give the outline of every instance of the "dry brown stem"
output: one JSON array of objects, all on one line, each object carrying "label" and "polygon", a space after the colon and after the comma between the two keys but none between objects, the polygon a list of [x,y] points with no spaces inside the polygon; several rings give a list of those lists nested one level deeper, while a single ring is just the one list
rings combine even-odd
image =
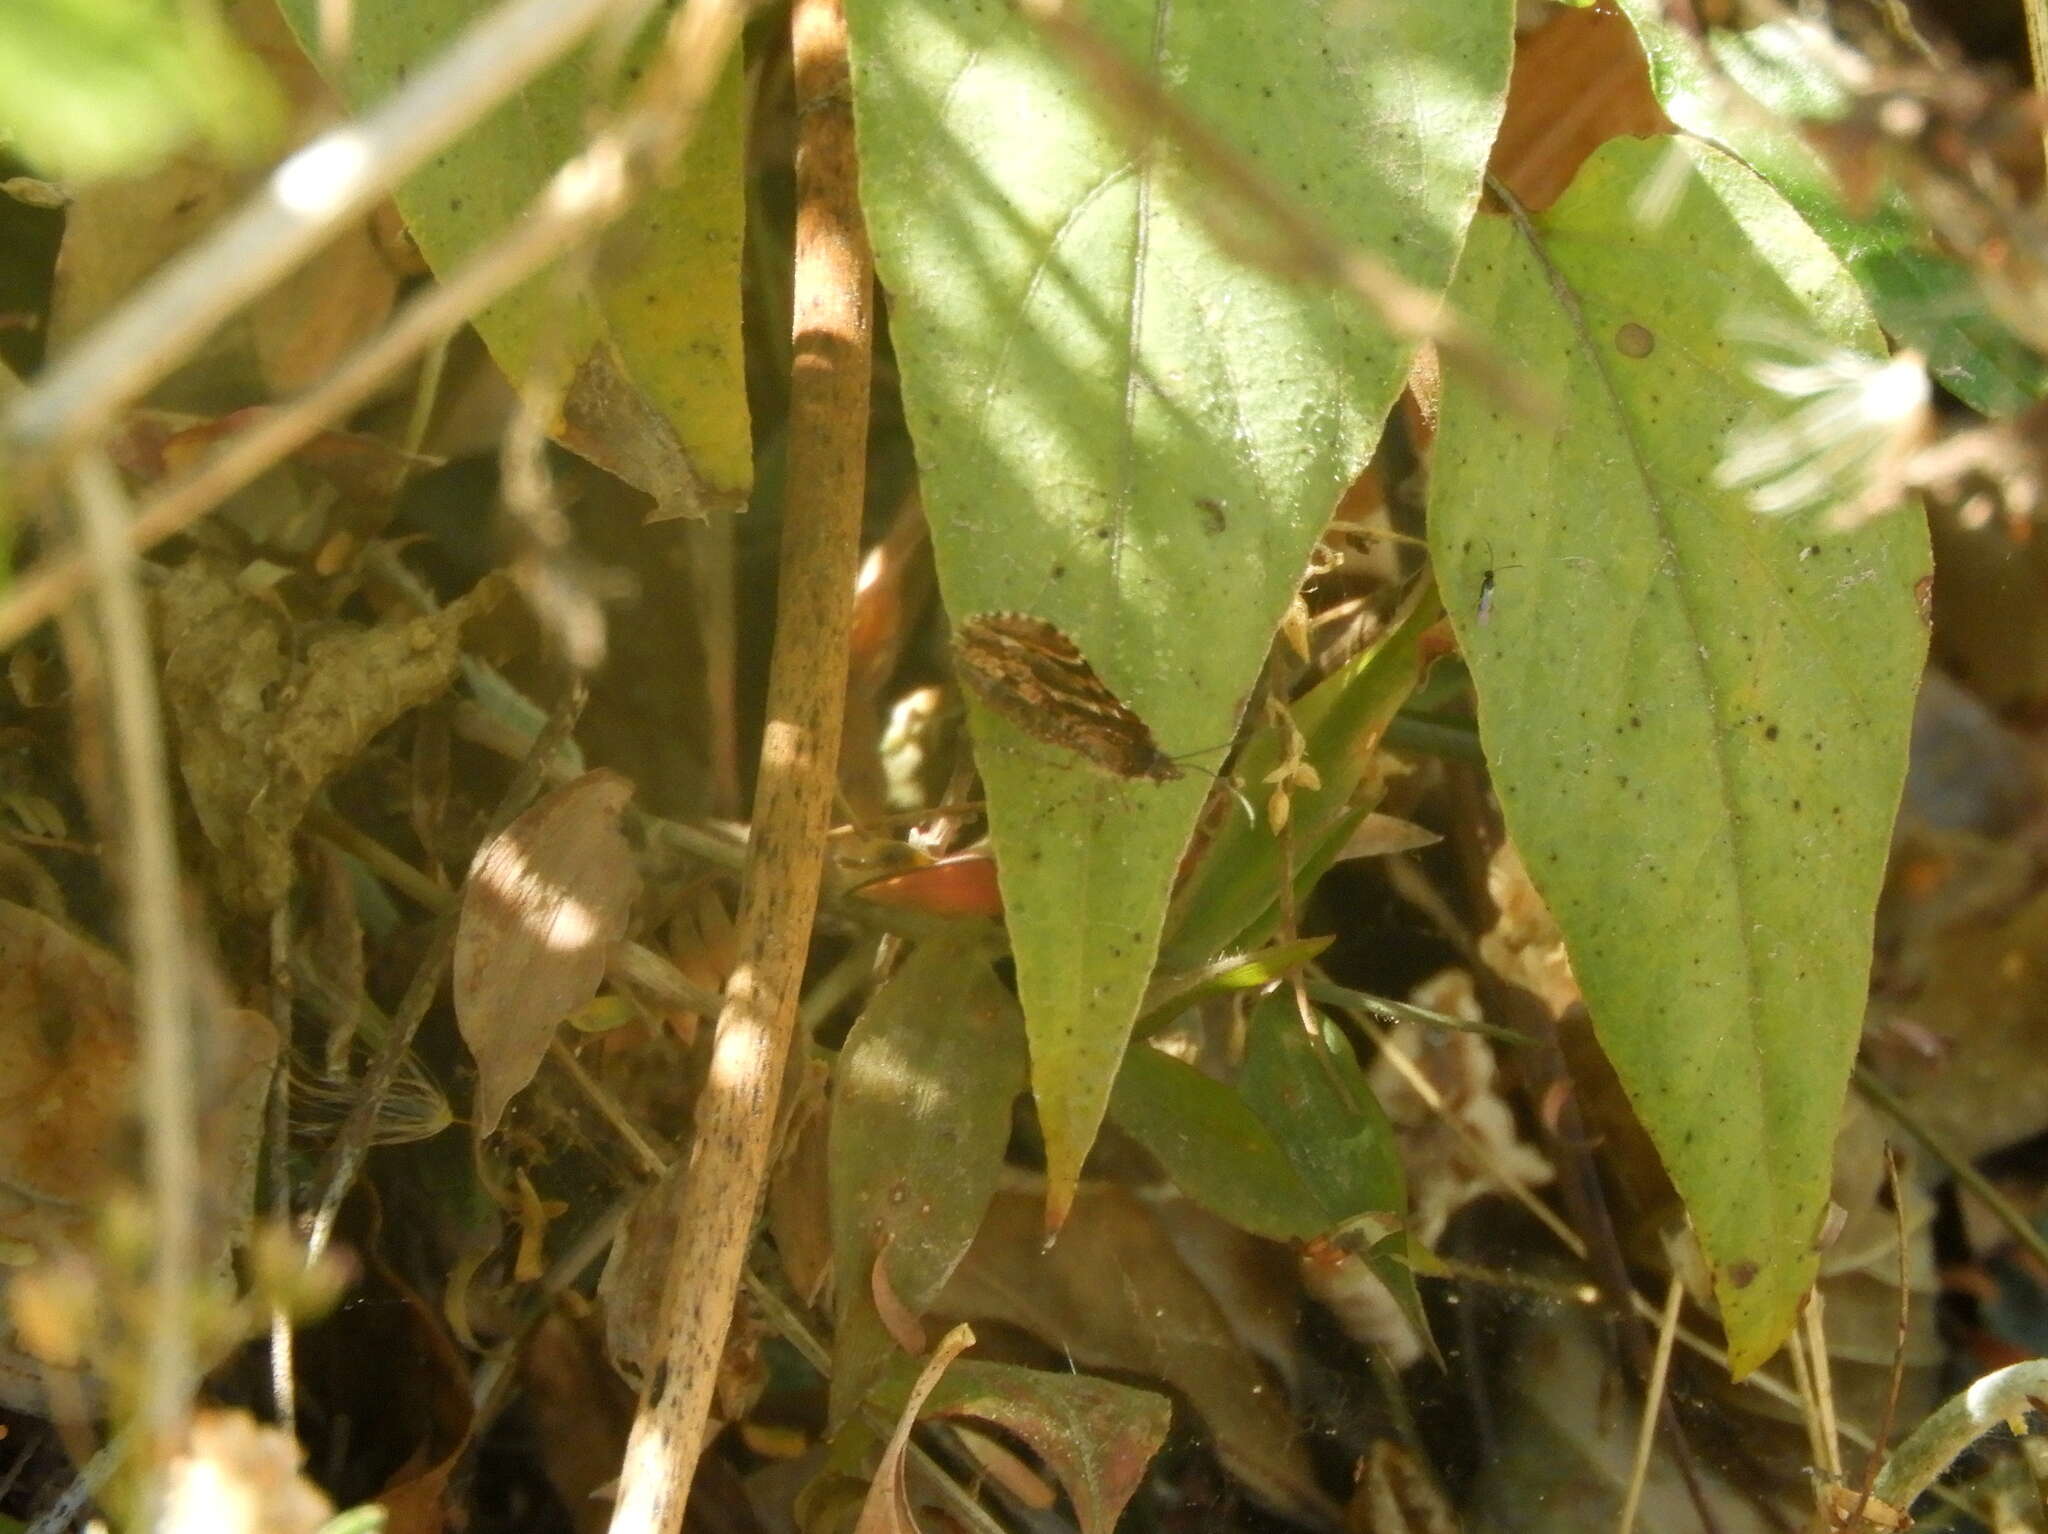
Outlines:
[{"label": "dry brown stem", "polygon": [[738,960],[722,1008],[688,1175],[682,1181],[664,1291],[663,1353],[648,1377],[628,1444],[610,1529],[616,1534],[671,1534],[680,1527],[772,1148],[776,1106],[816,909],[835,789],[863,497],[871,364],[872,260],[859,210],[844,13],[841,0],[798,0],[791,21],[800,126],[789,481],[780,565],[777,625],[749,860],[737,923]]}]

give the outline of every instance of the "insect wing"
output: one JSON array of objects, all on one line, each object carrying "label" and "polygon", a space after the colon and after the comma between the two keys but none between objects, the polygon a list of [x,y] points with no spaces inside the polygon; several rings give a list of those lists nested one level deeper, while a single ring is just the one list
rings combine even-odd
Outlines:
[{"label": "insect wing", "polygon": [[1164,783],[1182,776],[1182,770],[1161,752],[1147,724],[1108,689],[1071,640],[1053,624],[1022,614],[996,613],[973,617],[960,626],[954,642],[960,675],[984,703],[1034,739],[1073,752],[1116,776]]}]

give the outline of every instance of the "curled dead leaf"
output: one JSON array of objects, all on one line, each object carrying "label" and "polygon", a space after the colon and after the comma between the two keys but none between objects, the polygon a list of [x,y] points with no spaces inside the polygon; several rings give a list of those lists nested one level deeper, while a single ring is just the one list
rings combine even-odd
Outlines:
[{"label": "curled dead leaf", "polygon": [[975,1342],[974,1334],[967,1325],[954,1327],[940,1342],[913,1385],[878,1466],[855,1528],[855,1534],[922,1534],[912,1510],[904,1469],[910,1434],[925,1400],[953,1360]]}]

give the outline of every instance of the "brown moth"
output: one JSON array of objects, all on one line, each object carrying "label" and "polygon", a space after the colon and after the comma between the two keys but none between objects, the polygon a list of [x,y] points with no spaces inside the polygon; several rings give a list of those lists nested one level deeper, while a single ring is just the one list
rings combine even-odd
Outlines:
[{"label": "brown moth", "polygon": [[1107,687],[1071,640],[1051,622],[1021,613],[995,612],[973,616],[958,626],[953,641],[958,675],[987,706],[1036,740],[1071,751],[1116,776],[1162,783],[1181,778],[1182,769],[1161,752],[1148,725]]}]

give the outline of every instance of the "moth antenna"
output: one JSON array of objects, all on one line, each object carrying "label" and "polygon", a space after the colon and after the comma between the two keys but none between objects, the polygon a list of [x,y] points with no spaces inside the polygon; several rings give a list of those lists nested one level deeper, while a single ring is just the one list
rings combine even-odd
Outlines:
[{"label": "moth antenna", "polygon": [[1236,800],[1250,824],[1257,825],[1256,811],[1233,777],[1193,762],[1186,762],[1185,766],[1211,778],[1214,783],[1223,788]]}]

